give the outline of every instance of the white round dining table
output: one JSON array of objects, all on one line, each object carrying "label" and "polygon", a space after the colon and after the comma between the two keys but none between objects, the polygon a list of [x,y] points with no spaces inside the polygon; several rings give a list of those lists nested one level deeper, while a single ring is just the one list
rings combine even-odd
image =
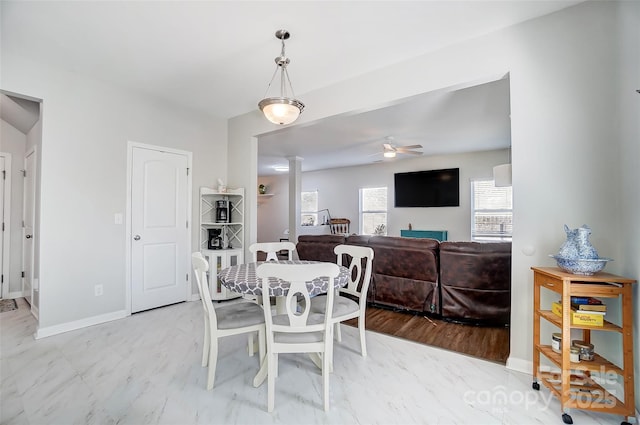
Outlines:
[{"label": "white round dining table", "polygon": [[[256,296],[262,296],[262,289],[256,274],[256,268],[264,262],[252,262],[229,267],[221,270],[218,275],[223,285],[230,290],[237,293]],[[270,278],[269,296],[274,297],[286,297],[290,283],[279,279]],[[328,292],[328,278],[319,278],[309,282],[306,281],[310,296],[314,296]],[[341,265],[338,277],[334,279],[334,287],[339,288],[347,285],[349,276],[349,269]],[[319,261],[295,260],[280,260],[278,264],[315,264]]]}]

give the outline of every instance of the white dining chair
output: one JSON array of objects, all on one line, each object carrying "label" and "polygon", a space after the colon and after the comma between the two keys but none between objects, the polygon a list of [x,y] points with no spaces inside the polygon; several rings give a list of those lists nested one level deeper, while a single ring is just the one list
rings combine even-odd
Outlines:
[{"label": "white dining chair", "polygon": [[275,242],[255,243],[250,245],[249,249],[253,256],[253,262],[258,262],[258,252],[263,252],[267,254],[266,261],[278,261],[278,252],[286,250],[288,255],[288,260],[293,260],[293,253],[296,248],[294,242],[284,241],[279,242]]},{"label": "white dining chair", "polygon": [[261,365],[265,354],[265,316],[261,306],[253,302],[247,301],[238,302],[220,307],[215,309],[210,294],[207,275],[209,264],[199,251],[192,254],[192,263],[197,284],[204,311],[204,337],[202,363],[203,367],[208,367],[207,390],[211,390],[214,385],[218,351],[218,338],[245,333],[249,334],[248,342],[249,354],[253,356],[253,333],[258,332],[258,344],[259,360]]},{"label": "white dining chair", "polygon": [[[334,263],[296,264],[264,263],[257,268],[256,273],[260,281],[263,294],[267,292],[269,287],[281,286],[283,280],[290,284],[286,297],[286,314],[273,315],[270,308],[269,297],[263,296],[263,308],[265,315],[267,355],[268,411],[273,412],[275,400],[275,378],[277,374],[278,353],[318,353],[322,358],[322,371],[324,410],[329,410],[329,371],[333,337],[332,332],[331,312],[334,295],[334,279],[339,275],[339,267]],[[311,312],[309,290],[306,283],[321,277],[327,277],[329,288],[326,305],[326,312],[318,313]],[[302,302],[293,302],[302,297]]]},{"label": "white dining chair", "polygon": [[[365,323],[366,301],[372,273],[372,264],[374,253],[372,248],[352,245],[338,245],[333,249],[337,256],[337,262],[339,266],[343,266],[343,259],[345,254],[351,257],[349,268],[349,280],[346,286],[338,290],[339,294],[334,300],[331,320],[335,325],[335,333],[337,340],[341,341],[340,323],[357,317],[362,357],[367,356],[365,333]],[[318,313],[326,310],[327,296],[318,296],[311,299],[311,310]]]}]

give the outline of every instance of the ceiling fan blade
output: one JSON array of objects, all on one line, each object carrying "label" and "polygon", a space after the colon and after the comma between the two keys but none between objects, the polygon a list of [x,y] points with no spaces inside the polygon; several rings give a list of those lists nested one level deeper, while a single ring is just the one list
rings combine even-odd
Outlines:
[{"label": "ceiling fan blade", "polygon": [[397,149],[394,146],[388,143],[384,143],[383,145],[385,150],[391,151],[395,151]]},{"label": "ceiling fan blade", "polygon": [[418,144],[414,145],[411,145],[398,147],[398,149],[402,148],[403,149],[422,149],[423,147],[422,145]]},{"label": "ceiling fan blade", "polygon": [[398,148],[397,152],[400,153],[404,154],[421,155],[424,153],[416,151],[411,150],[407,150]]}]

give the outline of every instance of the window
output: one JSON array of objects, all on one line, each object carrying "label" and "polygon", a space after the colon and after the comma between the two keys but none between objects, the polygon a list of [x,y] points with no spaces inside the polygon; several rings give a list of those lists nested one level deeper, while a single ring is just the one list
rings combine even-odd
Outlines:
[{"label": "window", "polygon": [[387,217],[387,187],[380,187],[378,188],[360,188],[360,234],[367,235],[379,234],[386,235]]},{"label": "window", "polygon": [[512,236],[512,187],[494,187],[494,180],[473,180],[471,183],[472,207],[472,221],[471,226],[472,236],[472,240],[511,240]]},{"label": "window", "polygon": [[301,192],[301,226],[312,226],[317,225],[318,219],[318,194],[317,190],[315,191],[306,191]]}]

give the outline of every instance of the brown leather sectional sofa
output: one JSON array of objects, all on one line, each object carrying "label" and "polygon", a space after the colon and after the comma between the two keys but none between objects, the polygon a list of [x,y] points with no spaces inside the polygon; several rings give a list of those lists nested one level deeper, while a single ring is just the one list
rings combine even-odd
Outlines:
[{"label": "brown leather sectional sofa", "polygon": [[440,242],[434,239],[424,239],[384,236],[303,235],[298,238],[297,249],[299,259],[336,262],[333,248],[340,244],[368,246],[374,250],[372,281],[369,290],[368,303],[404,310],[441,316],[449,320],[482,324],[508,324],[510,315],[511,261],[511,242],[486,243],[472,242]]}]

